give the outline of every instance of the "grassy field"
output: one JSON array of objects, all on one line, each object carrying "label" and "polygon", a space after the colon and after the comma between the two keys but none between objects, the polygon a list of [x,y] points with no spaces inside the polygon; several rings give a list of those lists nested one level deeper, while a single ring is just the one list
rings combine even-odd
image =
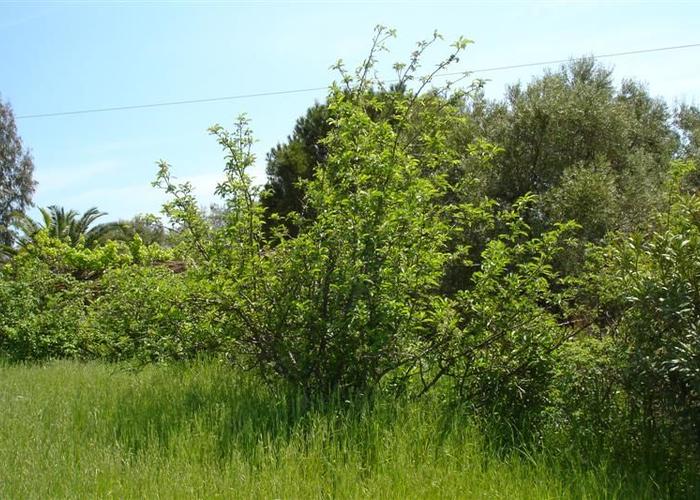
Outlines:
[{"label": "grassy field", "polygon": [[39,366],[0,366],[0,498],[110,497],[121,498],[181,498],[202,497],[249,498],[598,498],[652,498],[660,496],[651,480],[625,478],[607,471],[604,465],[586,468],[562,465],[565,461],[554,462],[542,454],[511,453],[501,457],[488,450],[478,432],[463,418],[446,418],[437,403],[427,400],[409,405],[392,400],[363,403],[338,402],[315,408],[304,408],[300,400],[263,386],[253,379],[212,362],[131,371],[116,365],[57,362]]}]

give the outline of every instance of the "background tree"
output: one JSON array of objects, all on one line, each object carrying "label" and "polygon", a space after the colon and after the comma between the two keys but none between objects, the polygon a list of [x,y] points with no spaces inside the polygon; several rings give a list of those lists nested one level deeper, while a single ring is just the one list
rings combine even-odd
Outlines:
[{"label": "background tree", "polygon": [[[297,120],[293,133],[289,136],[286,143],[279,144],[268,153],[266,172],[269,179],[261,201],[268,213],[284,217],[293,212],[304,214],[304,209],[303,203],[304,191],[300,185],[300,181],[310,181],[317,166],[325,162],[327,154],[326,148],[321,141],[331,130],[328,121],[328,110],[325,104],[317,103],[309,109],[305,115]],[[287,221],[286,225],[291,234],[295,235],[299,229],[293,224]],[[276,224],[269,216],[266,222],[268,229]]]},{"label": "background tree", "polygon": [[[695,162],[696,165],[700,165],[700,107],[683,104],[677,108],[675,116],[675,125],[677,126],[681,139],[681,145],[678,156],[683,159]],[[700,187],[700,171],[696,170],[687,177],[687,187],[697,191]]]},{"label": "background tree", "polygon": [[[535,230],[544,230],[548,224],[574,219],[585,222],[584,241],[598,241],[610,230],[630,231],[649,221],[649,214],[666,202],[662,188],[673,156],[697,154],[699,113],[692,107],[684,107],[677,113],[675,128],[665,102],[652,97],[644,86],[629,79],[615,86],[611,70],[590,59],[579,59],[554,71],[547,71],[527,85],[517,84],[511,86],[502,100],[488,100],[482,96],[449,103],[440,96],[426,93],[418,104],[440,111],[429,116],[445,116],[458,107],[463,115],[461,120],[451,119],[454,129],[445,132],[448,144],[463,151],[460,161],[440,167],[454,188],[447,194],[449,202],[475,202],[488,195],[496,201],[508,205],[529,192],[541,195],[541,201],[530,214]],[[309,180],[327,155],[321,140],[329,131],[327,106],[316,103],[297,123],[288,141],[275,147],[268,155],[268,185],[263,200],[268,228],[277,216],[283,217],[292,212],[303,214],[303,188],[299,181]],[[409,116],[404,125],[411,128],[413,153],[419,156],[428,149],[421,139],[435,123],[419,123]],[[390,118],[398,89],[378,91],[384,105],[381,110],[368,113]],[[483,246],[478,234],[466,235],[476,258]],[[500,153],[494,148],[482,149],[479,144],[500,145]],[[288,220],[285,224],[293,235],[298,229]],[[678,129],[684,141],[679,142]]]},{"label": "background tree", "polygon": [[[268,232],[282,221],[291,235],[296,236],[299,230],[297,223],[287,218],[292,212],[304,217],[312,216],[304,202],[305,190],[304,183],[312,180],[317,169],[325,163],[329,154],[323,140],[333,129],[329,122],[330,114],[326,103],[315,103],[302,117],[298,118],[293,131],[286,142],[278,144],[268,153],[266,171],[268,178],[262,197],[262,204],[266,210],[265,224]],[[408,94],[404,84],[396,84],[386,87],[378,84],[377,88],[367,90],[383,104],[376,108],[364,110],[374,121],[387,120],[395,125],[398,111],[395,106],[399,99]],[[446,101],[435,95],[428,95],[427,91],[420,99],[422,107],[432,106],[446,112]],[[415,133],[413,137],[419,150],[421,134]],[[412,128],[419,124],[420,120],[413,119]],[[407,127],[406,123],[401,126]]]},{"label": "background tree", "polygon": [[162,246],[173,246],[173,235],[164,225],[159,218],[151,214],[139,214],[128,220],[123,220],[118,223],[117,233],[124,236],[125,239],[130,240],[134,238],[137,234],[145,245],[156,243]]},{"label": "background tree", "polygon": [[0,100],[0,245],[10,245],[12,241],[12,236],[9,226],[14,212],[23,212],[31,203],[35,185],[32,177],[34,166],[30,153],[24,149],[16,128],[14,117],[11,107]]},{"label": "background tree", "polygon": [[42,220],[36,221],[25,215],[18,216],[15,220],[14,225],[20,231],[19,242],[22,246],[31,242],[40,231],[45,231],[49,236],[65,242],[75,247],[81,240],[86,247],[91,248],[108,239],[123,239],[127,234],[124,229],[124,224],[119,222],[112,222],[93,225],[96,220],[108,214],[99,211],[96,207],[90,208],[81,215],[75,210],[66,211],[65,208],[53,205],[47,208],[40,208]]},{"label": "background tree", "polygon": [[[599,239],[609,230],[630,230],[645,222],[654,207],[663,200],[660,189],[667,175],[669,163],[678,149],[678,138],[672,127],[671,114],[662,100],[653,98],[641,84],[626,79],[618,88],[614,85],[611,70],[590,59],[576,60],[554,72],[548,71],[525,86],[519,83],[509,87],[504,101],[483,101],[472,115],[483,135],[503,148],[503,153],[497,157],[489,192],[497,199],[510,203],[529,192],[543,195],[543,206],[536,214],[541,223],[596,217],[591,211],[590,200],[596,199],[595,212],[601,215],[588,226],[587,239]],[[586,193],[592,187],[596,193]]]}]

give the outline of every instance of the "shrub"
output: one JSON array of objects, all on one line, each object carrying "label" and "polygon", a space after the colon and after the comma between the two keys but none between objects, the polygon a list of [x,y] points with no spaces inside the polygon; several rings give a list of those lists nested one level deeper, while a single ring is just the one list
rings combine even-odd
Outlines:
[{"label": "shrub", "polygon": [[46,263],[26,260],[0,268],[0,353],[12,360],[27,360],[81,355],[85,348],[84,339],[79,334],[91,288],[88,283],[82,282],[70,275],[54,273]]},{"label": "shrub", "polygon": [[184,273],[175,273],[163,266],[130,266],[108,270],[99,280],[100,295],[90,304],[82,329],[90,339],[91,354],[113,360],[134,359],[151,362],[194,358],[199,354],[217,352],[219,344],[212,310],[205,302],[197,300],[200,281]]},{"label": "shrub", "polygon": [[[14,255],[10,262],[0,268],[0,316],[3,320],[0,326],[0,352],[13,360],[25,360],[64,357],[90,357],[105,354],[105,342],[136,335],[125,327],[133,316],[161,318],[162,309],[172,307],[169,292],[153,277],[150,281],[144,278],[150,275],[161,277],[163,283],[170,284],[164,277],[173,273],[162,268],[146,267],[173,259],[174,253],[155,245],[145,246],[137,235],[129,244],[114,241],[89,249],[79,242],[74,246],[64,241],[48,236],[45,232],[38,232],[30,243]],[[115,341],[109,352],[121,352],[124,346]],[[124,313],[123,319],[104,305],[113,302],[113,309]],[[132,307],[131,315],[119,308],[126,303]],[[125,329],[115,338],[114,329],[117,325]],[[128,354],[133,355],[138,350],[132,347]],[[103,314],[99,321],[95,320],[99,314]],[[182,292],[175,300],[182,299]],[[154,323],[154,327],[164,327]]]}]

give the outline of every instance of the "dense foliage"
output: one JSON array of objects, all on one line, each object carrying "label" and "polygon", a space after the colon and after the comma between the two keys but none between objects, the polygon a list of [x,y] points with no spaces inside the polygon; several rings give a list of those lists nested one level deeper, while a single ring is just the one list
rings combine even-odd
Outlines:
[{"label": "dense foliage", "polygon": [[[209,130],[226,154],[225,179],[216,190],[222,201],[214,217],[201,210],[190,185],[174,183],[170,165],[161,161],[155,184],[171,196],[163,210],[172,228],[147,217],[120,226],[123,241],[107,240],[87,228],[99,213],[45,212],[45,228],[35,224],[0,273],[0,353],[13,360],[71,357],[165,361],[213,355],[255,371],[260,377],[289,385],[309,399],[383,392],[412,398],[430,394],[485,418],[513,441],[591,442],[615,455],[656,465],[670,476],[681,469],[692,471],[700,461],[700,203],[693,160],[697,157],[697,109],[683,106],[674,118],[663,103],[632,81],[614,89],[609,71],[586,59],[522,86],[511,87],[504,103],[484,100],[479,81],[462,91],[450,83],[433,88],[435,78],[450,69],[470,43],[459,39],[431,74],[419,78],[420,59],[441,37],[420,43],[408,63],[396,65],[397,84],[387,89],[374,76],[378,57],[394,32],[378,27],[369,56],[355,73],[338,64],[342,83],[332,85],[327,100],[301,119],[288,143],[275,148],[268,158],[270,182],[266,189],[254,184],[247,170],[255,164],[249,120],[242,116],[230,132],[217,125]],[[678,481],[672,486],[677,494],[697,492],[693,481]]]},{"label": "dense foliage", "polygon": [[12,110],[9,104],[3,103],[0,99],[0,246],[9,245],[12,241],[12,233],[10,229],[11,220],[16,212],[22,212],[30,205],[35,186],[33,179],[33,172],[34,166],[31,154],[24,147],[18,134]]}]

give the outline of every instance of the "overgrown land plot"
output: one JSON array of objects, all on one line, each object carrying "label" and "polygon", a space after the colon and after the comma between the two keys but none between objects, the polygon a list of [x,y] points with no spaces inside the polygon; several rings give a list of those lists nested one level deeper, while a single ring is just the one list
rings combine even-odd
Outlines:
[{"label": "overgrown land plot", "polygon": [[389,84],[375,76],[394,31],[378,27],[365,62],[354,72],[337,63],[340,78],[268,158],[268,185],[256,186],[247,171],[255,164],[249,120],[242,116],[230,131],[216,125],[210,131],[226,156],[219,206],[202,210],[190,184],[177,182],[170,165],[160,162],[154,186],[170,195],[162,214],[100,225],[97,208],[81,214],[56,205],[41,210],[41,221],[20,213],[31,197],[30,161],[16,136],[11,112],[2,107],[2,125],[13,139],[5,149],[18,182],[2,191],[17,196],[0,218],[0,498],[200,498],[700,498],[700,195],[700,110],[692,106],[670,107],[633,80],[615,86],[610,70],[589,59],[574,61],[527,84],[512,85],[503,101],[485,99],[480,81],[462,88],[448,78],[470,42],[461,38],[422,76],[421,63],[442,41],[437,33],[394,70]]}]

